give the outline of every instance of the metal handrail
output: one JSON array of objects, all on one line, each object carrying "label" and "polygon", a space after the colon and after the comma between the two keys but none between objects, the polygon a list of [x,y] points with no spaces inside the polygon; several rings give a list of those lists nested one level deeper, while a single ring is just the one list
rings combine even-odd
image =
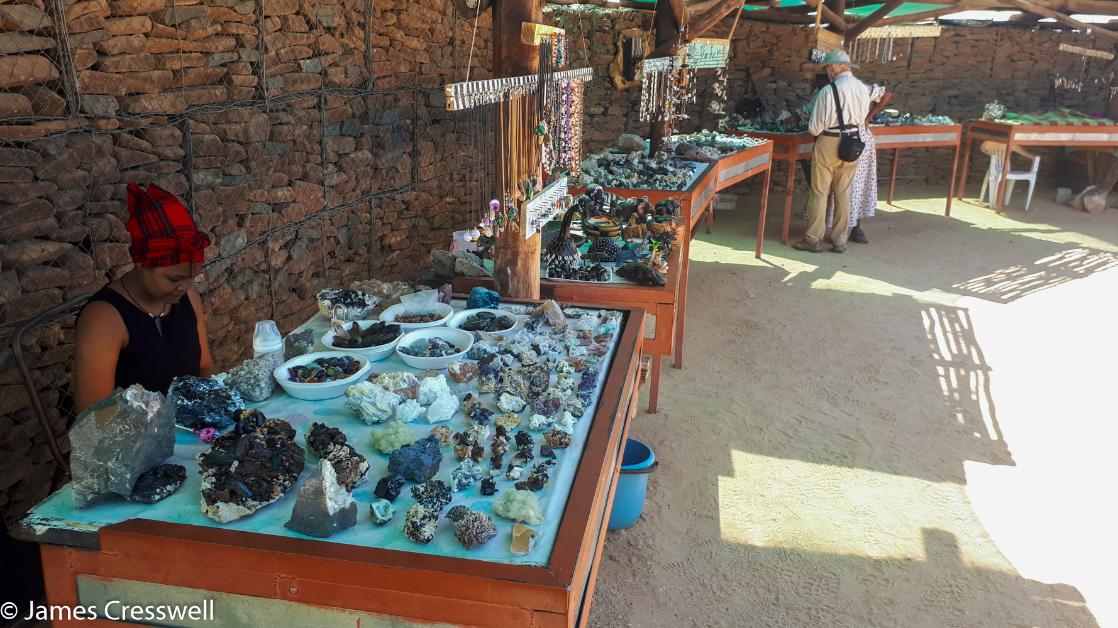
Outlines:
[{"label": "metal handrail", "polygon": [[68,477],[70,474],[70,467],[63,453],[53,432],[23,355],[22,345],[21,341],[24,333],[61,314],[85,303],[92,295],[88,293],[84,293],[48,310],[42,312],[18,327],[12,338],[13,357],[21,374],[40,425],[47,438],[47,444],[55,461]]}]

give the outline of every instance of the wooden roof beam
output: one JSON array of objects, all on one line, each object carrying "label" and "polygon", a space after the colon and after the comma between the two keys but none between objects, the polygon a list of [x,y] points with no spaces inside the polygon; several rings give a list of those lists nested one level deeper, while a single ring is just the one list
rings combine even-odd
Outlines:
[{"label": "wooden roof beam", "polygon": [[867,29],[887,17],[889,13],[904,3],[905,0],[887,0],[880,8],[851,26],[844,34],[845,43],[848,45],[854,41]]},{"label": "wooden roof beam", "polygon": [[743,19],[775,23],[796,24],[801,25],[814,24],[814,18],[806,15],[786,11],[770,10],[746,11],[742,14]]},{"label": "wooden roof beam", "polygon": [[817,11],[822,10],[824,20],[833,25],[843,32],[849,29],[849,25],[842,17],[837,15],[820,0],[805,0],[803,1]]},{"label": "wooden roof beam", "polygon": [[1113,42],[1118,42],[1118,32],[1106,29],[1099,25],[1087,24],[1058,11],[1053,10],[1028,0],[1000,0],[1000,4],[1004,4],[1033,14],[1052,19],[1083,32],[1102,36]]}]

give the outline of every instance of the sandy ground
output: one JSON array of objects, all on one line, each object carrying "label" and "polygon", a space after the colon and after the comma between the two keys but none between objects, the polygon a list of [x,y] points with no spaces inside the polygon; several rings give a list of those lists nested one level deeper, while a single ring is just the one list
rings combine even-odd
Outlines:
[{"label": "sandy ground", "polygon": [[1118,291],[1118,209],[1096,217],[1050,203],[1052,190],[1040,190],[1029,213],[1018,198],[1004,218],[975,203],[956,202],[951,219],[942,216],[942,190],[905,189],[866,226],[871,245],[851,244],[847,255],[799,253],[778,243],[780,195],[773,196],[765,261],[752,258],[757,199],[742,196],[737,212],[718,212],[714,235],[700,234],[693,245],[684,370],[665,369],[658,415],[639,414],[631,435],[652,445],[662,465],[651,477],[646,513],[634,527],[609,533],[591,613],[592,626],[1118,626],[1115,465],[1114,356],[1118,351],[1113,309]]}]

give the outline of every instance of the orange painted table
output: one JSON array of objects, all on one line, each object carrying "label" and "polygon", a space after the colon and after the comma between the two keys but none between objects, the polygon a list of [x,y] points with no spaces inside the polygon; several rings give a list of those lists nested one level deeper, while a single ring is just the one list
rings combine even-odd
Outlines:
[{"label": "orange painted table", "polygon": [[[972,120],[966,124],[966,143],[957,196],[961,199],[965,194],[970,158],[974,142],[991,141],[1005,144],[1007,154],[1012,154],[1013,147],[1072,147],[1102,149],[1118,149],[1118,126],[1014,124],[985,120]],[[990,204],[998,211],[1003,210],[1008,168],[1003,168],[996,195],[996,202]]]},{"label": "orange painted table", "polygon": [[[645,315],[641,309],[624,310],[623,326],[588,432],[547,565],[538,566],[465,559],[325,541],[135,518],[102,527],[18,525],[11,529],[16,538],[40,543],[48,601],[52,605],[87,605],[92,594],[148,595],[147,599],[128,599],[132,603],[161,604],[183,599],[193,603],[216,598],[215,625],[222,625],[223,607],[244,625],[299,625],[374,625],[405,622],[485,626],[583,626],[587,621],[626,435],[637,406],[636,389]],[[104,621],[55,621],[54,626],[121,626]]]},{"label": "orange painted table", "polygon": [[952,200],[952,191],[954,190],[963,128],[961,124],[951,124],[947,125],[901,125],[897,126],[871,125],[870,130],[875,139],[877,150],[888,149],[894,150],[887,200],[889,204],[893,203],[896,176],[900,150],[915,148],[953,148],[953,162],[951,167],[945,211],[945,216],[950,216]]},{"label": "orange painted table", "polygon": [[[645,338],[642,351],[651,358],[648,413],[657,413],[662,359],[682,350],[682,311],[680,307],[684,274],[681,263],[681,246],[674,246],[670,252],[665,286],[646,286],[630,283],[569,281],[541,278],[540,285],[541,298],[553,299],[561,303],[574,302],[589,303],[609,308],[641,308],[654,317],[655,325],[652,338]],[[497,289],[493,277],[454,277],[452,284],[454,293],[467,294],[476,286],[493,290]]]},{"label": "orange painted table", "polygon": [[[770,140],[773,146],[772,155],[772,161],[787,163],[785,182],[785,198],[783,218],[781,232],[781,242],[787,245],[789,233],[794,190],[796,162],[811,159],[814,148],[815,138],[807,132],[797,133],[775,133],[752,131],[734,131],[729,133],[734,135],[756,137]],[[763,194],[767,195],[769,184],[767,179]],[[760,258],[760,247],[755,256]]]}]

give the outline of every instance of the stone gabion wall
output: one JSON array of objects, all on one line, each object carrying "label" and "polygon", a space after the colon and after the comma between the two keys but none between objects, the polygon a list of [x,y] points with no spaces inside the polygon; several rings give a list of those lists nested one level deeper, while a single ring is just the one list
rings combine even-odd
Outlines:
[{"label": "stone gabion wall", "polygon": [[[10,520],[44,497],[59,479],[10,349],[14,330],[33,316],[104,284],[130,268],[125,202],[127,182],[155,183],[181,196],[213,240],[199,285],[215,360],[223,370],[249,356],[254,322],[272,318],[287,332],[312,314],[316,291],[367,278],[410,278],[425,264],[429,249],[449,243],[450,231],[475,224],[484,185],[477,175],[492,160],[483,116],[445,110],[442,85],[464,78],[471,40],[475,46],[471,78],[489,77],[491,20],[487,13],[475,21],[456,18],[449,0],[414,4],[392,0],[24,0],[0,2],[0,513]],[[72,312],[37,327],[24,336],[21,348],[55,434],[64,436],[73,417],[69,396],[74,316]]]}]

